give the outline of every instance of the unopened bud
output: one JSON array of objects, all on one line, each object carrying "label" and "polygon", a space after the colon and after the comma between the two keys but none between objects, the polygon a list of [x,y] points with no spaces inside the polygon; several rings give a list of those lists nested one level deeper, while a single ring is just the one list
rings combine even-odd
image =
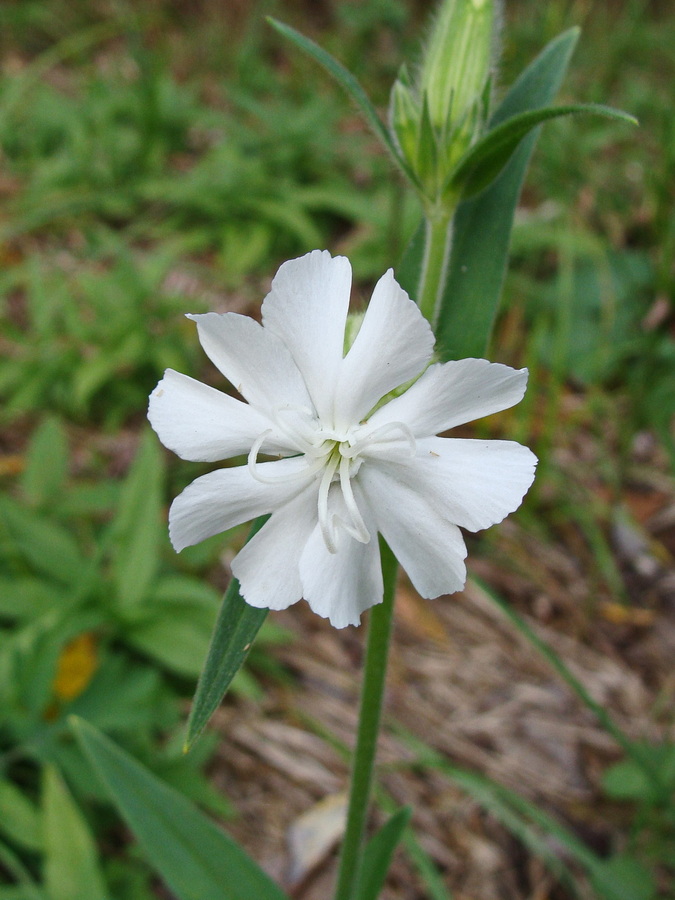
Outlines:
[{"label": "unopened bud", "polygon": [[489,78],[492,64],[495,36],[496,0],[444,0],[439,10],[422,63],[419,81],[419,93],[427,95],[431,120],[435,128],[446,134],[464,119],[479,102]]},{"label": "unopened bud", "polygon": [[443,0],[439,8],[415,83],[403,66],[392,89],[389,110],[390,128],[409,174],[428,210],[447,210],[457,202],[457,195],[448,189],[452,173],[461,158],[484,131],[488,119],[492,79],[491,72],[495,49],[498,13],[501,0]]}]

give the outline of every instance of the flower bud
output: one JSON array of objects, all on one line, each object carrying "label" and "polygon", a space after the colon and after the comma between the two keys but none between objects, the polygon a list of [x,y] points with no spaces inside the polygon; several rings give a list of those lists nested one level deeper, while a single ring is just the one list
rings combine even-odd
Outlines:
[{"label": "flower bud", "polygon": [[480,100],[490,76],[495,26],[496,0],[444,0],[439,10],[422,63],[419,81],[419,94],[427,96],[431,120],[435,128],[446,133],[463,120]]},{"label": "flower bud", "polygon": [[403,66],[392,89],[389,112],[390,126],[402,158],[426,205],[437,209],[452,205],[457,199],[446,196],[446,185],[458,161],[484,130],[488,116],[491,85],[491,74],[499,0],[444,0],[440,7],[414,85]]}]

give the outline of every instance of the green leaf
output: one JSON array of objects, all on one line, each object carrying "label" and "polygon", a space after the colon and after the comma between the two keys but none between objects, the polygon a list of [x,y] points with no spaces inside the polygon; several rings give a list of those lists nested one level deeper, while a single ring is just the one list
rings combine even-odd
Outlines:
[{"label": "green leaf", "polygon": [[415,231],[406,248],[396,269],[396,278],[401,287],[414,299],[420,283],[425,247],[425,240],[426,230],[424,221],[422,221]]},{"label": "green leaf", "polygon": [[[234,578],[225,593],[209,648],[207,658],[197,686],[187,726],[186,750],[199,735],[218,706],[237,672],[243,663],[259,630],[266,618],[268,610],[250,607],[240,595],[238,582]],[[264,525],[266,518],[261,516],[253,525],[249,539]]]},{"label": "green leaf", "polygon": [[64,608],[68,602],[68,593],[62,588],[58,587],[52,582],[32,577],[0,578],[0,617],[23,622],[36,618],[48,612],[58,608]]},{"label": "green leaf", "polygon": [[340,63],[325,50],[293,28],[269,16],[267,20],[272,27],[319,63],[349,95],[394,161],[414,183],[416,178],[405,161],[400,156],[389,133],[367,95],[355,77]]},{"label": "green leaf", "polygon": [[72,402],[77,410],[86,410],[94,395],[107,381],[119,376],[124,370],[132,367],[138,360],[143,359],[146,352],[146,336],[139,332],[134,331],[124,337],[117,347],[105,347],[100,354],[82,363],[73,374],[72,389]]},{"label": "green leaf", "polygon": [[85,564],[79,552],[77,545],[68,532],[41,516],[20,506],[8,497],[0,497],[0,543],[5,551],[17,553],[37,571],[68,585],[76,583]]},{"label": "green leaf", "polygon": [[68,466],[68,447],[64,429],[57,419],[49,417],[44,420],[33,433],[26,457],[26,465],[21,478],[21,491],[31,505],[43,506],[55,497],[65,478]]},{"label": "green leaf", "polygon": [[168,669],[188,678],[197,678],[201,671],[209,646],[209,639],[215,623],[216,611],[214,606],[187,600],[161,603],[146,603],[143,608],[148,617],[137,623],[132,624],[125,629],[125,639],[137,649],[151,657]]},{"label": "green leaf", "polygon": [[[608,768],[603,775],[602,784],[605,792],[611,799],[644,802],[656,805],[663,803],[669,791],[675,788],[675,745],[666,743],[655,746],[635,741],[632,746],[639,758],[626,758]],[[650,778],[645,768],[645,762],[649,765],[658,778],[657,782]]]},{"label": "green leaf", "polygon": [[78,609],[73,611],[53,611],[14,632],[3,647],[10,655],[13,674],[11,686],[16,694],[18,704],[33,716],[37,714],[43,715],[52,700],[54,683],[60,658],[66,645],[78,635],[99,628],[103,622],[101,612],[91,609]]},{"label": "green leaf", "polygon": [[193,603],[208,607],[215,610],[221,601],[221,593],[208,583],[196,577],[180,575],[167,575],[158,580],[153,588],[151,599],[161,604],[168,603]]},{"label": "green leaf", "polygon": [[628,114],[612,108],[595,104],[573,104],[532,110],[515,115],[488,131],[459,161],[452,175],[449,185],[450,189],[461,193],[464,198],[470,198],[488,186],[502,170],[523,138],[537,126],[548,120],[575,114],[594,114],[616,119],[636,125],[638,120]]},{"label": "green leaf", "polygon": [[86,822],[54,766],[48,765],[44,771],[44,786],[43,809],[45,862],[44,867],[46,887],[50,900],[107,900],[107,893],[98,863],[96,845]]},{"label": "green leaf", "polygon": [[[485,355],[501,292],[514,213],[527,166],[536,141],[537,132],[533,131],[524,138],[497,179],[478,196],[460,203],[454,219],[453,242],[447,280],[436,328],[438,353],[443,360]],[[562,34],[549,44],[521,75],[509,91],[490,122],[492,128],[521,113],[548,105],[557,93],[580,31],[575,28]]]},{"label": "green leaf", "polygon": [[607,900],[653,900],[657,895],[657,886],[653,873],[635,858],[627,854],[618,854],[606,860],[602,860],[596,865],[591,873],[591,881],[599,896]]},{"label": "green leaf", "polygon": [[371,838],[364,850],[360,878],[356,895],[357,900],[377,900],[382,890],[391,862],[394,852],[411,817],[412,811],[410,807],[403,807],[390,817],[383,827]]},{"label": "green leaf", "polygon": [[0,900],[49,900],[43,892],[35,883],[30,873],[26,868],[20,858],[7,845],[0,841],[0,864],[3,868],[17,883],[11,887],[0,887]]},{"label": "green leaf", "polygon": [[113,567],[118,605],[124,609],[135,607],[144,599],[156,574],[159,563],[159,548],[162,535],[162,495],[163,463],[155,435],[148,429],[144,434],[135,459],[124,485],[118,513],[111,527],[117,544]]},{"label": "green leaf", "polygon": [[173,696],[155,667],[131,660],[118,651],[113,655],[104,657],[92,680],[85,690],[69,704],[68,711],[93,723],[100,729],[126,735],[166,726],[163,720],[168,712],[173,720],[175,707]]},{"label": "green leaf", "polygon": [[42,891],[38,890],[38,888],[31,885],[16,885],[8,887],[0,887],[0,900],[48,900]]},{"label": "green leaf", "polygon": [[72,727],[82,748],[141,845],[148,860],[180,900],[287,900],[286,896],[237,844],[195,808],[191,802],[155,777],[115,744],[83,720],[73,718]]},{"label": "green leaf", "polygon": [[41,823],[38,811],[34,805],[14,783],[3,779],[0,783],[0,830],[19,845],[34,851],[41,849],[42,845]]},{"label": "green leaf", "polygon": [[[221,819],[232,818],[235,814],[234,808],[230,801],[213,785],[207,776],[201,770],[206,762],[194,762],[192,754],[186,755],[181,752],[180,757],[176,759],[164,760],[158,758],[155,750],[147,763],[158,777],[202,808]],[[219,741],[221,736],[213,734]]]}]

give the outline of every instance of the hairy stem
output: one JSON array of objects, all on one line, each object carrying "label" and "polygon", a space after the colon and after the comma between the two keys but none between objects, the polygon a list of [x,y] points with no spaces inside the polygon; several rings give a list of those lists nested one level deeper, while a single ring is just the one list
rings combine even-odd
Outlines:
[{"label": "hairy stem", "polygon": [[424,254],[417,296],[416,300],[425,318],[434,326],[446,280],[452,240],[452,212],[444,211],[435,215],[427,215]]},{"label": "hairy stem", "polygon": [[384,601],[371,609],[356,746],[353,756],[349,803],[346,828],[342,849],[335,900],[353,900],[358,884],[362,860],[364,832],[372,788],[374,767],[381,716],[393,611],[397,563],[391,551],[382,540],[381,544],[384,585]]}]

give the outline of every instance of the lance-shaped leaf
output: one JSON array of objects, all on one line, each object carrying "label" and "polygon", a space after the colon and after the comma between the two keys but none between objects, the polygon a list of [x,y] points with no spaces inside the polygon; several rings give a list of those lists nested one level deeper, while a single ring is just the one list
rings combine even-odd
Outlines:
[{"label": "lance-shaped leaf", "polygon": [[[526,170],[537,136],[537,130],[530,132],[521,142],[497,179],[479,195],[460,204],[453,220],[453,242],[447,278],[436,325],[437,349],[443,360],[485,355],[501,292],[514,213]],[[563,33],[551,42],[517,79],[492,117],[492,128],[523,112],[544,107],[551,103],[561,83],[580,31],[576,28]]]},{"label": "lance-shaped leaf", "polygon": [[395,850],[412,815],[411,807],[403,807],[393,814],[382,827],[370,840],[364,850],[361,872],[355,900],[377,900],[382,890],[391,862]]},{"label": "lance-shaped leaf", "polygon": [[417,301],[417,293],[422,273],[426,241],[426,225],[424,219],[418,226],[409,241],[398,265],[395,270],[396,278],[399,284],[410,296],[413,300]]},{"label": "lance-shaped leaf", "polygon": [[233,840],[217,827],[181,794],[161,781],[125,752],[84,720],[72,717],[72,727],[83,750],[143,849],[147,860],[166,882],[179,900],[289,900],[284,893]]},{"label": "lance-shaped leaf", "polygon": [[531,131],[546,120],[577,114],[593,114],[616,119],[636,125],[638,120],[628,114],[610,107],[594,104],[572,104],[528,111],[512,117],[493,128],[466,153],[459,162],[452,175],[448,186],[451,192],[461,192],[464,198],[469,198],[480,192],[494,180],[505,166],[520,142]]},{"label": "lance-shaped leaf", "polygon": [[162,533],[161,516],[161,490],[163,475],[162,459],[154,436],[149,430],[144,433],[135,459],[124,485],[117,515],[111,526],[111,532],[116,537],[117,547],[112,569],[116,590],[116,602],[119,609],[128,614],[134,615],[145,596],[156,575],[160,560],[160,542]]},{"label": "lance-shaped leaf", "polygon": [[43,818],[44,824],[45,878],[48,895],[53,900],[108,900],[108,894],[99,865],[96,844],[85,819],[54,766],[46,766],[44,776]]},{"label": "lance-shaped leaf", "polygon": [[357,106],[394,161],[414,184],[416,179],[406,161],[401,158],[392,138],[366,93],[355,77],[328,52],[293,28],[269,16],[267,22],[281,34],[310,56],[323,67],[346,92]]},{"label": "lance-shaped leaf", "polygon": [[[218,706],[237,672],[243,663],[259,630],[267,616],[268,610],[251,607],[241,597],[237,580],[233,578],[225,593],[211,640],[205,664],[198,683],[187,726],[186,751],[199,735]],[[263,526],[268,517],[260,517],[253,525],[249,539]]]}]

